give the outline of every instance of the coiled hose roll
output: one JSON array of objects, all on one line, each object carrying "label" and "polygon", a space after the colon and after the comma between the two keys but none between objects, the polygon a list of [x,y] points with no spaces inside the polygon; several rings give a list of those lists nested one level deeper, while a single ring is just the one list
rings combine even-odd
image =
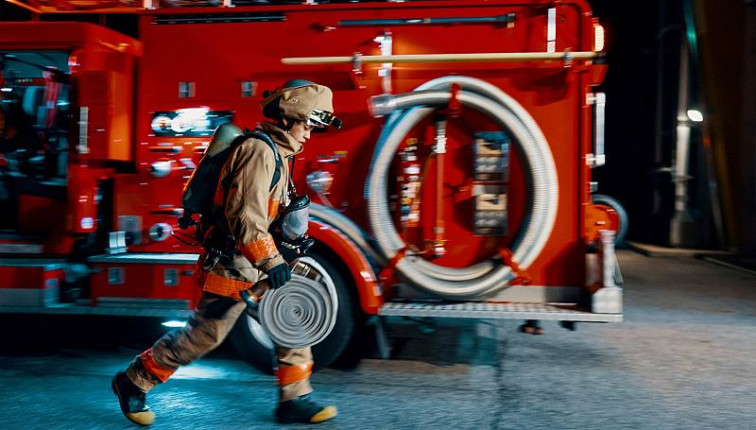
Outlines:
[{"label": "coiled hose roll", "polygon": [[328,336],[335,326],[338,308],[338,297],[332,279],[321,265],[311,258],[303,257],[292,262],[292,279],[282,287],[265,292],[258,306],[258,320],[275,345],[290,348],[302,348],[312,346],[320,342]]},{"label": "coiled hose roll", "polygon": [[[541,252],[553,229],[558,203],[558,184],[555,164],[548,144],[541,130],[528,112],[515,100],[493,85],[479,79],[469,77],[449,76],[431,81],[417,88],[414,92],[393,96],[377,96],[372,99],[372,108],[375,115],[391,114],[384,127],[376,147],[365,189],[368,206],[368,218],[377,247],[384,260],[388,261],[407,245],[396,230],[389,210],[387,198],[388,172],[398,147],[406,135],[421,121],[437,109],[447,106],[451,97],[449,89],[453,83],[461,86],[457,98],[462,105],[482,112],[513,136],[516,149],[524,166],[531,203],[512,244],[513,258],[523,268],[527,268]],[[417,256],[407,255],[396,264],[396,273],[411,285],[436,295],[451,298],[471,298],[486,294],[504,286],[515,277],[510,268],[499,261],[488,260],[465,268],[450,268],[437,265]]]}]

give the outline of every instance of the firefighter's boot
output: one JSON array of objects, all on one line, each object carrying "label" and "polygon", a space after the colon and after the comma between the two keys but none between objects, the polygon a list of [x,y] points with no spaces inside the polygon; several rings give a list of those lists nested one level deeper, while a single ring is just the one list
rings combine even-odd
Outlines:
[{"label": "firefighter's boot", "polygon": [[280,423],[320,423],[334,418],[337,414],[337,410],[335,406],[328,406],[324,407],[316,403],[307,395],[303,395],[288,401],[280,402],[275,412],[276,420]]},{"label": "firefighter's boot", "polygon": [[133,422],[143,426],[147,426],[153,423],[155,417],[154,413],[146,404],[146,393],[141,390],[131,382],[124,372],[120,372],[113,378],[111,386],[119,401],[121,410],[126,417]]}]

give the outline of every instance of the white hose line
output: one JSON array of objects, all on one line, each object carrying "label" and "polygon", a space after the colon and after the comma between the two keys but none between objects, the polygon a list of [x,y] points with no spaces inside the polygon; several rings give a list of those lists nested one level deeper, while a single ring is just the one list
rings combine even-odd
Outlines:
[{"label": "white hose line", "polygon": [[[530,179],[529,187],[532,205],[513,244],[514,258],[524,269],[531,264],[540,253],[549,237],[555,220],[558,197],[556,169],[547,142],[532,117],[513,99],[494,86],[474,78],[458,77],[446,77],[427,83],[418,89],[444,87],[456,82],[462,85],[457,99],[464,105],[475,109],[489,116],[503,128],[509,130],[515,138],[515,144]],[[449,92],[430,90],[377,99],[376,111],[386,113],[396,110],[405,110],[400,114],[391,116],[378,143],[366,186],[369,220],[379,249],[386,260],[393,257],[407,245],[397,232],[390,214],[387,201],[388,171],[400,143],[415,125],[437,108],[447,105],[451,96]],[[457,298],[479,296],[504,285],[514,277],[509,267],[487,261],[462,269],[449,268],[433,264],[420,257],[409,256],[400,260],[396,268],[401,277],[417,287],[442,296]]]}]

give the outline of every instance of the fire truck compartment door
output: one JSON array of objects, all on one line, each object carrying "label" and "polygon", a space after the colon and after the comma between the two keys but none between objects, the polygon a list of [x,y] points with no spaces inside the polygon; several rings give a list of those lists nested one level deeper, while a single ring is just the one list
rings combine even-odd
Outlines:
[{"label": "fire truck compartment door", "polygon": [[77,119],[79,123],[79,153],[90,159],[120,161],[130,161],[133,157],[131,141],[131,126],[133,102],[131,76],[126,73],[100,70],[82,71],[78,77],[79,103],[79,114]]}]

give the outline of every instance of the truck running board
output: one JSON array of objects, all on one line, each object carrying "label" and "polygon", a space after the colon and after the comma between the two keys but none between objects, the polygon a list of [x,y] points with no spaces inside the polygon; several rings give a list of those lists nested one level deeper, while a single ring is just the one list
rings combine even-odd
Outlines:
[{"label": "truck running board", "polygon": [[387,302],[379,308],[378,316],[387,316],[425,317],[454,318],[501,319],[574,321],[593,322],[620,322],[623,318],[622,314],[600,314],[580,309],[573,305],[546,304],[536,303],[496,303],[474,302]]}]

